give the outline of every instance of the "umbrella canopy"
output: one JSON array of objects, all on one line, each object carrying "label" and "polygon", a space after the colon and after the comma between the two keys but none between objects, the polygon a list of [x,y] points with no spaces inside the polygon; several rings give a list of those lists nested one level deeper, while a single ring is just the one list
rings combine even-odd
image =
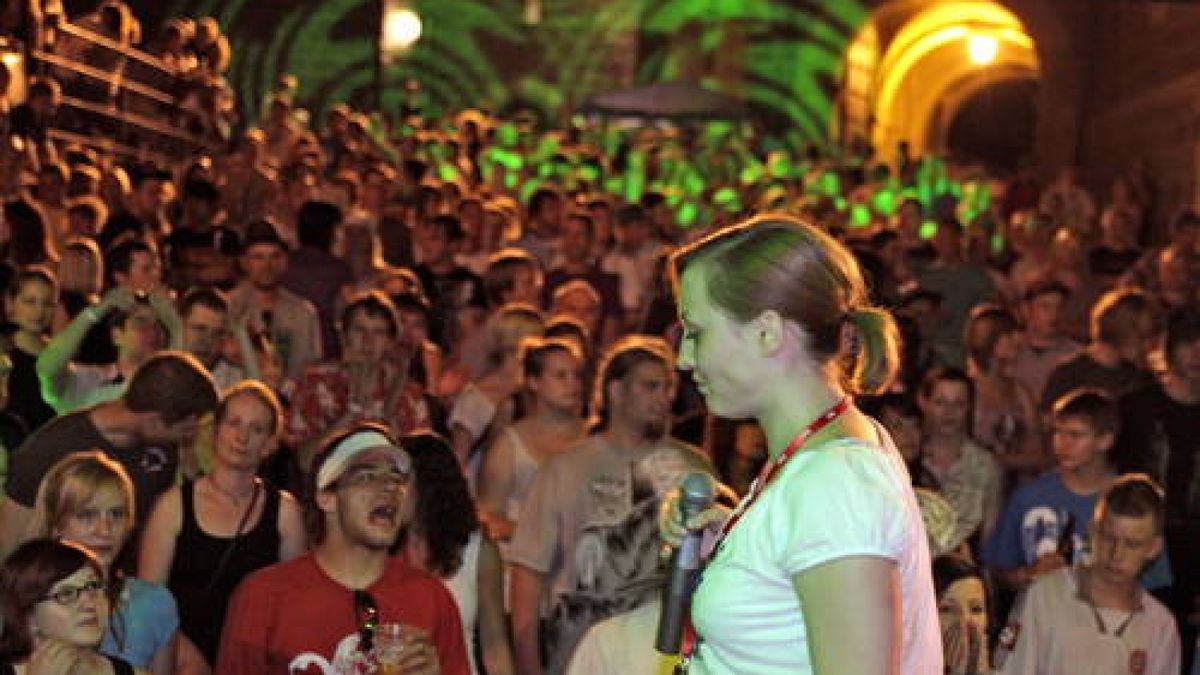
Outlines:
[{"label": "umbrella canopy", "polygon": [[580,112],[617,117],[621,116],[672,119],[736,119],[745,116],[747,112],[744,102],[739,99],[689,83],[657,83],[648,85],[606,92],[592,96],[580,106]]}]

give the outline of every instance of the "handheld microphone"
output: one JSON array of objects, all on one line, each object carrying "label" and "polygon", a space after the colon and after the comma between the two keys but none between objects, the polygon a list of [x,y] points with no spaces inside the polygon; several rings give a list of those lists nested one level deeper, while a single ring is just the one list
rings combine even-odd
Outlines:
[{"label": "handheld microphone", "polygon": [[[662,604],[656,637],[655,646],[660,653],[674,655],[680,652],[683,628],[690,609],[690,603],[700,566],[701,559],[700,550],[703,530],[688,531],[674,555],[669,583],[664,589]],[[715,486],[713,478],[709,474],[701,472],[691,472],[686,475],[680,485],[680,509],[685,523],[693,517],[711,506],[715,497]]]}]

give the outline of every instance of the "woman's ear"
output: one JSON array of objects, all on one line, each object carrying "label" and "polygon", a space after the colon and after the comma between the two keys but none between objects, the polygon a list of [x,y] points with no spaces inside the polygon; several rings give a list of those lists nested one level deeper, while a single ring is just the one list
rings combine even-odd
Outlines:
[{"label": "woman's ear", "polygon": [[760,356],[769,356],[777,352],[784,344],[787,339],[788,325],[776,310],[766,310],[748,324],[747,328],[751,331],[751,338]]}]

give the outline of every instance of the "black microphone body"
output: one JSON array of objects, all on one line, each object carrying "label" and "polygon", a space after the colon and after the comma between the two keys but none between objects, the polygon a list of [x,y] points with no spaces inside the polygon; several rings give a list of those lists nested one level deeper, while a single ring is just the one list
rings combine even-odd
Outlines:
[{"label": "black microphone body", "polygon": [[[663,654],[678,654],[680,650],[684,625],[690,609],[690,600],[697,580],[701,562],[700,550],[703,530],[692,530],[685,535],[673,557],[670,579],[664,591],[655,644],[656,649]],[[715,487],[713,479],[708,473],[692,472],[685,476],[680,487],[680,509],[685,523],[694,516],[710,507],[714,501]]]}]

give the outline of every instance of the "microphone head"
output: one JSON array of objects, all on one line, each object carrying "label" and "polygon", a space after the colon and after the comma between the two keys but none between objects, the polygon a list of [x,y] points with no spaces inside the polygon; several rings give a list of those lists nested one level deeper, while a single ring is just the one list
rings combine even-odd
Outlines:
[{"label": "microphone head", "polygon": [[696,471],[687,473],[680,484],[681,501],[680,499],[680,507],[685,519],[704,510],[712,504],[715,498],[715,481],[708,473]]}]

